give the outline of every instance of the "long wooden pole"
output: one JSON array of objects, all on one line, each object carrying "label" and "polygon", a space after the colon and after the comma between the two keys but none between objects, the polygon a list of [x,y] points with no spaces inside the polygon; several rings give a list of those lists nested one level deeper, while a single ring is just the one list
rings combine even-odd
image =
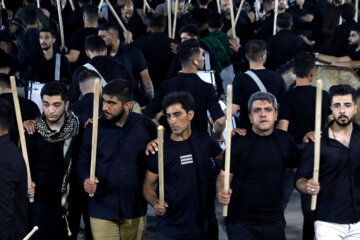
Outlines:
[{"label": "long wooden pole", "polygon": [[24,239],[23,237],[23,240],[29,240],[34,233],[39,229],[38,226],[34,226],[34,228],[30,231],[32,232],[28,232],[30,233],[26,235]]},{"label": "long wooden pole", "polygon": [[75,11],[75,6],[73,0],[69,0],[69,1],[72,11]]},{"label": "long wooden pole", "polygon": [[64,31],[62,15],[62,9],[61,5],[60,0],[57,0],[57,7],[59,23],[60,30],[61,42],[61,47],[64,48],[65,46]]},{"label": "long wooden pole", "polygon": [[230,13],[231,21],[232,37],[234,39],[236,39],[235,25],[234,14],[233,0],[229,0],[230,6]]},{"label": "long wooden pole", "polygon": [[245,0],[242,0],[240,4],[239,8],[234,21],[234,22],[235,27],[237,23],[240,16],[241,11],[245,2]]},{"label": "long wooden pole", "polygon": [[221,11],[220,0],[216,0],[218,13],[221,14]]},{"label": "long wooden pole", "polygon": [[[232,102],[233,88],[231,84],[230,83],[227,87],[227,99],[226,120],[226,141],[225,162],[225,168],[224,187],[224,191],[228,191],[230,187],[230,162],[231,146],[232,116]],[[226,217],[228,212],[228,205],[224,205],[223,208],[223,216]]]},{"label": "long wooden pole", "polygon": [[37,8],[40,8],[40,0],[37,0]]},{"label": "long wooden pole", "polygon": [[100,13],[104,0],[100,0],[98,7],[98,10]]},{"label": "long wooden pole", "polygon": [[354,19],[357,23],[358,22],[358,18],[359,6],[359,0],[355,0],[355,14]]},{"label": "long wooden pole", "polygon": [[[96,160],[97,147],[98,129],[99,108],[100,92],[100,80],[96,78],[95,83],[94,95],[93,106],[93,119],[92,138],[91,159],[90,175],[90,179],[94,181],[95,180]],[[94,194],[89,194],[90,198],[94,196]]]},{"label": "long wooden pole", "polygon": [[172,20],[171,15],[171,0],[167,0],[167,4],[168,20],[168,37],[171,38],[172,38],[172,22],[171,18]]},{"label": "long wooden pole", "polygon": [[176,30],[177,19],[178,3],[180,1],[176,0],[175,0],[174,13],[174,20],[173,24],[172,37],[174,40],[175,36]]},{"label": "long wooden pole", "polygon": [[122,28],[123,32],[127,32],[127,31],[124,25],[118,15],[113,7],[109,1],[110,0],[105,0],[108,6],[108,7],[117,21],[121,28]]},{"label": "long wooden pole", "polygon": [[[318,183],[319,175],[320,155],[320,141],[321,135],[320,137],[321,129],[321,120],[322,100],[322,81],[320,78],[318,81],[317,79],[316,100],[316,105],[315,132],[315,138],[314,157],[314,161],[313,180]],[[317,195],[312,195],[311,204],[311,210],[315,210],[316,208],[317,199]]]},{"label": "long wooden pole", "polygon": [[259,15],[260,15],[258,6],[260,6],[259,0],[255,0],[255,17],[256,21],[258,21],[260,17]]},{"label": "long wooden pole", "polygon": [[[341,25],[343,21],[342,16],[341,18],[341,14],[339,20],[339,25]],[[341,0],[341,7],[345,2],[345,0]]]},{"label": "long wooden pole", "polygon": [[[32,183],[31,173],[30,171],[28,155],[24,131],[21,112],[19,102],[17,90],[15,78],[14,76],[11,76],[10,79],[13,98],[16,116],[17,123],[20,139],[22,154],[25,161],[26,168],[27,172],[27,175],[28,187],[31,187]],[[33,197],[28,201],[33,202],[34,202],[34,198]]]},{"label": "long wooden pole", "polygon": [[164,127],[160,125],[157,130],[158,132],[158,165],[159,191],[159,199],[160,205],[164,206],[164,159],[164,145],[163,147],[164,139]]},{"label": "long wooden pole", "polygon": [[275,0],[274,16],[273,32],[273,35],[276,35],[277,17],[278,13],[278,0]]}]

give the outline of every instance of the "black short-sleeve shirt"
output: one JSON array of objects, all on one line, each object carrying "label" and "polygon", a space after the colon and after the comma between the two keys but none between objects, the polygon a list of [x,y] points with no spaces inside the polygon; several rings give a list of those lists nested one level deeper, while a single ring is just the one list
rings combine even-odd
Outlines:
[{"label": "black short-sleeve shirt", "polygon": [[274,132],[268,136],[260,136],[249,130],[245,137],[237,135],[232,140],[230,172],[234,174],[231,184],[232,194],[228,213],[229,219],[234,219],[249,223],[267,223],[283,219],[283,210],[282,205],[284,172],[285,168],[296,168],[298,164],[298,155],[296,145],[292,137],[287,132],[280,130],[274,130]]},{"label": "black short-sleeve shirt", "polygon": [[[240,121],[238,127],[243,128],[250,128],[251,126],[250,121],[248,115],[248,101],[251,95],[256,92],[260,90],[254,81],[249,75],[243,73],[234,77],[233,86],[233,103],[240,106]],[[267,69],[255,70],[251,69],[258,77],[264,85],[267,91],[271,93],[277,98],[278,102],[281,100],[286,91],[286,87],[283,78],[279,74]]]},{"label": "black short-sleeve shirt", "polygon": [[[191,136],[188,140],[179,142],[171,140],[168,135],[164,142],[164,180],[165,200],[169,205],[164,216],[157,216],[157,231],[171,238],[178,239],[190,239],[200,237],[201,233],[201,228],[199,224],[200,204],[198,189],[197,179],[194,161],[195,155],[199,164],[202,198],[202,203],[203,209],[206,201],[205,197],[211,170],[213,166],[213,161],[209,158],[214,158],[221,153],[222,150],[216,140],[204,133],[197,133],[193,132]],[[147,161],[147,166],[148,170],[156,174],[158,173],[158,166],[157,155],[151,155]],[[192,148],[189,145],[192,144]],[[193,148],[195,152],[192,151]]]},{"label": "black short-sleeve shirt", "polygon": [[[297,144],[302,144],[303,138],[307,132],[315,130],[315,116],[316,94],[316,87],[308,85],[310,86],[297,86],[293,89],[289,89],[282,100],[280,106],[279,115],[278,119],[280,120],[284,119],[289,121],[288,131],[294,138]],[[330,97],[327,91],[323,91],[322,98],[322,118],[321,123],[322,129],[327,121],[327,117],[331,114],[330,105]]]},{"label": "black short-sleeve shirt", "polygon": [[76,63],[78,64],[75,66],[79,66],[85,64],[88,60],[88,59],[85,52],[85,45],[84,45],[86,37],[92,35],[98,35],[98,33],[97,28],[83,28],[85,29],[81,29],[74,32],[71,39],[70,49],[80,51],[80,54],[78,59]]}]

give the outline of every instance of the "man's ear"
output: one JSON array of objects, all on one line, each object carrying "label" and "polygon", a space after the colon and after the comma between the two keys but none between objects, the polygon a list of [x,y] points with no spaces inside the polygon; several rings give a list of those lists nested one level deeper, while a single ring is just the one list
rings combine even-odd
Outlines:
[{"label": "man's ear", "polygon": [[65,101],[65,109],[67,112],[69,105],[69,100]]},{"label": "man's ear", "polygon": [[90,59],[90,54],[89,50],[86,49],[85,52],[88,58],[89,57]]},{"label": "man's ear", "polygon": [[130,111],[130,110],[132,107],[132,101],[130,101],[126,103],[125,102],[124,107],[126,111]]},{"label": "man's ear", "polygon": [[195,114],[194,110],[190,110],[188,113],[188,116],[189,120],[192,120]]}]

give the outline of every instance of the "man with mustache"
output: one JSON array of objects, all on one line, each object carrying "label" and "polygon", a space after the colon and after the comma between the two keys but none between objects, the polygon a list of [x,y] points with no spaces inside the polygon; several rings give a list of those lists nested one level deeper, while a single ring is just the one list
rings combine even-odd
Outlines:
[{"label": "man with mustache", "polygon": [[[157,216],[156,237],[157,240],[183,239],[192,239],[196,240],[205,239],[217,239],[217,233],[210,234],[212,229],[206,224],[211,214],[209,203],[213,200],[209,193],[209,186],[211,185],[210,174],[214,164],[212,159],[218,161],[222,160],[223,152],[217,141],[205,133],[198,132],[191,129],[191,122],[195,113],[195,101],[189,93],[179,91],[167,95],[163,101],[163,108],[166,113],[166,117],[171,129],[171,134],[166,134],[164,138],[164,159],[165,193],[165,202],[164,206],[160,205],[155,186],[158,178],[158,166],[157,155],[151,155],[147,161],[147,170],[145,179],[143,192],[146,199],[153,206]],[[147,151],[155,153],[151,143]]]},{"label": "man with mustache", "polygon": [[277,118],[278,106],[275,96],[270,93],[260,91],[251,95],[248,103],[249,117],[252,124],[252,127],[245,136],[236,135],[232,138],[230,172],[230,190],[224,190],[224,166],[219,175],[217,181],[218,199],[221,204],[229,204],[227,219],[225,219],[227,230],[229,240],[242,239],[285,240],[285,223],[282,203],[283,199],[283,182],[286,168],[296,168],[298,164],[298,156],[295,142],[289,133],[275,128],[274,125]]},{"label": "man with mustache", "polygon": [[315,182],[312,178],[313,172],[314,144],[311,142],[307,145],[298,170],[296,178],[296,186],[299,191],[306,194],[318,194],[316,213],[317,219],[314,224],[315,228],[315,236],[317,240],[342,239],[360,239],[360,153],[359,149],[360,133],[359,126],[353,122],[354,117],[357,111],[357,106],[355,103],[355,89],[348,85],[335,85],[330,88],[331,108],[334,120],[329,127],[324,129],[322,132],[320,151],[320,158],[319,181]]},{"label": "man with mustache", "polygon": [[79,156],[78,165],[79,180],[84,184],[84,188],[87,193],[94,193],[94,197],[89,198],[89,215],[92,232],[94,240],[115,239],[141,239],[145,225],[144,221],[147,208],[147,203],[142,194],[142,185],[145,175],[146,167],[145,156],[145,149],[148,142],[156,137],[156,126],[151,120],[136,113],[130,111],[132,105],[131,101],[133,94],[133,89],[127,80],[112,80],[103,88],[103,109],[104,115],[99,119],[97,153],[95,181],[89,178],[91,153],[92,133],[92,127],[87,127],[85,130]]}]

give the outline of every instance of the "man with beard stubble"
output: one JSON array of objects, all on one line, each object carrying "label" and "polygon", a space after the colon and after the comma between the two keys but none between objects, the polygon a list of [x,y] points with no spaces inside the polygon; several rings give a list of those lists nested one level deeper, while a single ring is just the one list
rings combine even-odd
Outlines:
[{"label": "man with beard stubble", "polygon": [[125,80],[112,80],[103,88],[103,106],[104,116],[99,119],[98,136],[96,163],[95,182],[89,178],[91,153],[92,127],[86,127],[84,134],[78,162],[79,180],[84,184],[84,188],[87,193],[94,193],[94,197],[88,198],[89,206],[89,215],[92,232],[94,240],[115,239],[129,239],[133,240],[142,239],[142,235],[144,230],[144,222],[147,209],[147,203],[142,194],[142,185],[145,175],[146,170],[145,151],[147,143],[156,137],[156,126],[151,120],[136,113],[130,112],[133,90],[130,84]]},{"label": "man with beard stubble", "polygon": [[358,125],[352,121],[357,111],[357,106],[355,103],[355,89],[347,85],[336,85],[331,87],[329,91],[331,99],[331,109],[334,120],[329,127],[323,130],[321,139],[320,154],[319,182],[315,182],[312,178],[313,171],[314,145],[311,141],[307,146],[298,170],[296,178],[296,186],[299,191],[305,194],[317,194],[318,196],[316,212],[317,218],[315,222],[315,236],[317,240],[338,240],[342,239],[351,240],[360,238],[360,152],[359,148],[360,136],[360,130]]}]

